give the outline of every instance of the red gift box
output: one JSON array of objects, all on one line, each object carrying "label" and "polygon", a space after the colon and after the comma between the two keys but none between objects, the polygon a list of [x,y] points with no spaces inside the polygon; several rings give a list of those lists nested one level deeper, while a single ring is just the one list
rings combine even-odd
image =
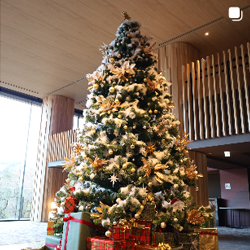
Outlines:
[{"label": "red gift box", "polygon": [[88,237],[87,240],[87,250],[127,250],[134,250],[134,244],[132,240],[131,239],[127,240],[110,240],[109,238],[105,237]]},{"label": "red gift box", "polygon": [[67,199],[66,197],[64,209],[64,213],[68,213],[75,212],[75,210],[76,206],[79,201],[79,200],[74,197],[70,196]]},{"label": "red gift box", "polygon": [[120,240],[129,239],[130,233],[130,229],[127,227],[122,226],[118,225],[117,226],[113,226],[110,228],[111,236],[109,238],[112,240]]},{"label": "red gift box", "polygon": [[132,230],[132,237],[131,237],[134,241],[135,242],[139,244],[146,244],[144,245],[150,244],[151,240],[151,222],[147,221],[141,221],[134,223]]}]

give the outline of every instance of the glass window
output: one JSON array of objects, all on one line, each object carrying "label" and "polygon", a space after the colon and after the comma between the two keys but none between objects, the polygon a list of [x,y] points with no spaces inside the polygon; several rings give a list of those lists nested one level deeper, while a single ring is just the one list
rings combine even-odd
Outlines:
[{"label": "glass window", "polygon": [[21,101],[0,95],[0,115],[1,119],[0,126],[0,202],[0,219],[11,219],[30,218],[30,209],[31,203],[35,168],[37,153],[38,138],[40,126],[41,112],[41,106],[32,105],[32,103]]}]

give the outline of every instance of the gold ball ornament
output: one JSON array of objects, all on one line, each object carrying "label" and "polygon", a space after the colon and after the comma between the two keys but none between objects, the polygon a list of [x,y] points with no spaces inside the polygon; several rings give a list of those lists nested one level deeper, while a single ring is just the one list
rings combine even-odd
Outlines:
[{"label": "gold ball ornament", "polygon": [[113,150],[111,148],[109,151],[110,156],[111,155],[113,154]]},{"label": "gold ball ornament", "polygon": [[166,223],[165,222],[161,222],[160,226],[162,227],[160,228],[166,228]]},{"label": "gold ball ornament", "polygon": [[126,126],[125,124],[124,129],[127,130],[128,128],[127,124]]},{"label": "gold ball ornament", "polygon": [[129,33],[128,32],[127,37],[131,37],[131,34]]},{"label": "gold ball ornament", "polygon": [[136,129],[136,125],[133,125],[133,129]]},{"label": "gold ball ornament", "polygon": [[108,237],[112,236],[111,235],[111,230],[110,232],[109,230],[105,232],[105,236]]},{"label": "gold ball ornament", "polygon": [[155,109],[154,112],[156,115],[158,112],[158,110]]},{"label": "gold ball ornament", "polygon": [[153,183],[152,182],[148,182],[148,187],[152,187]]},{"label": "gold ball ornament", "polygon": [[110,93],[114,93],[115,92],[115,88],[114,87],[110,87],[109,90]]},{"label": "gold ball ornament", "polygon": [[120,119],[123,117],[119,114],[117,117]]},{"label": "gold ball ornament", "polygon": [[142,203],[144,206],[147,204],[147,200],[143,200]]},{"label": "gold ball ornament", "polygon": [[144,208],[144,206],[142,204],[140,207],[141,212]]},{"label": "gold ball ornament", "polygon": [[66,183],[68,183],[72,180],[69,178],[68,178],[66,179]]},{"label": "gold ball ornament", "polygon": [[173,220],[176,224],[178,222],[178,218],[174,218]]},{"label": "gold ball ornament", "polygon": [[110,58],[109,60],[111,64],[112,62],[112,65],[115,61],[115,59],[114,58]]},{"label": "gold ball ornament", "polygon": [[134,168],[132,168],[131,171],[133,173],[135,173],[136,169]]},{"label": "gold ball ornament", "polygon": [[147,78],[144,78],[143,81],[146,82],[147,82]]},{"label": "gold ball ornament", "polygon": [[152,114],[154,112],[151,110],[149,110],[149,114]]},{"label": "gold ball ornament", "polygon": [[147,129],[147,126],[145,125],[144,124],[143,129]]},{"label": "gold ball ornament", "polygon": [[82,182],[83,180],[83,176],[80,176],[78,180],[78,181]]},{"label": "gold ball ornament", "polygon": [[135,219],[139,219],[140,215],[137,213],[134,215]]},{"label": "gold ball ornament", "polygon": [[121,58],[121,54],[118,54],[117,57],[120,58]]},{"label": "gold ball ornament", "polygon": [[115,222],[114,220],[113,225],[116,226],[117,224],[116,220]]},{"label": "gold ball ornament", "polygon": [[94,89],[97,90],[99,89],[99,85],[98,84],[94,84]]},{"label": "gold ball ornament", "polygon": [[116,201],[118,203],[122,200],[119,198],[117,198]]},{"label": "gold ball ornament", "polygon": [[117,104],[120,102],[118,99],[115,99],[114,103]]},{"label": "gold ball ornament", "polygon": [[132,149],[136,148],[135,147],[135,145],[133,144],[129,147]]},{"label": "gold ball ornament", "polygon": [[179,187],[179,185],[178,184],[174,184],[173,187],[174,189],[178,189]]},{"label": "gold ball ornament", "polygon": [[142,179],[141,175],[138,179],[140,182]]},{"label": "gold ball ornament", "polygon": [[123,169],[126,169],[128,165],[126,164],[128,163],[124,163],[122,166]]},{"label": "gold ball ornament", "polygon": [[165,143],[166,141],[166,139],[162,139],[162,143]]}]

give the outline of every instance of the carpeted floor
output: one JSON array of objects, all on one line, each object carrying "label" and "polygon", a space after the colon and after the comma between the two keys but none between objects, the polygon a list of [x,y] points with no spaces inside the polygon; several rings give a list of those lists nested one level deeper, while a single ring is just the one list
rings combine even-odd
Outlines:
[{"label": "carpeted floor", "polygon": [[[19,221],[17,222],[0,222],[0,235],[1,239],[0,244],[0,250],[10,250],[33,249],[37,249],[41,248],[44,244],[46,233],[47,223],[43,223],[24,221]],[[218,227],[219,239],[219,250],[250,250],[250,228],[246,228],[240,229],[224,227]],[[211,249],[205,249],[208,250],[213,250]]]}]

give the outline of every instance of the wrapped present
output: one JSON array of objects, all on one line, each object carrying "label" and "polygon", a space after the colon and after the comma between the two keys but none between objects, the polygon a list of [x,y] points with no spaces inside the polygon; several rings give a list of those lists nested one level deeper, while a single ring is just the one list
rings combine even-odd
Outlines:
[{"label": "wrapped present", "polygon": [[54,250],[56,248],[61,245],[61,241],[63,239],[60,237],[55,236],[47,235],[45,239],[45,245],[46,249]]},{"label": "wrapped present", "polygon": [[140,215],[140,220],[145,221],[152,221],[155,216],[156,213],[155,206],[156,208],[155,204],[147,203],[144,207],[144,208]]},{"label": "wrapped present", "polygon": [[131,239],[125,240],[110,240],[109,238],[105,237],[88,237],[87,240],[87,250],[97,250],[95,249],[102,250],[133,250],[134,248],[134,243]]},{"label": "wrapped present", "polygon": [[54,235],[54,230],[53,225],[54,227],[54,221],[48,221],[47,226],[47,235]]},{"label": "wrapped present", "polygon": [[76,208],[77,203],[78,205],[79,200],[72,196],[70,196],[66,198],[65,201],[64,209],[64,213],[68,213],[75,212]]},{"label": "wrapped present", "polygon": [[183,250],[183,247],[181,246],[173,248],[170,247],[169,244],[164,243],[160,243],[158,246],[148,245],[139,245],[135,244],[135,248],[133,249],[138,250],[136,249],[140,250],[138,249],[151,250]]},{"label": "wrapped present", "polygon": [[106,230],[106,229],[100,226],[93,224],[91,219],[90,218],[90,214],[85,212],[79,212],[77,213],[72,213],[66,214],[64,220],[63,218],[64,224],[62,242],[62,250],[72,250],[72,249],[76,250],[80,249],[82,250],[86,250],[86,241],[87,237],[91,237],[96,236],[103,235]]},{"label": "wrapped present", "polygon": [[203,250],[210,249],[217,250],[219,249],[218,244],[218,229],[216,228],[203,228],[199,229],[196,229],[193,231],[199,234],[199,250]]},{"label": "wrapped present", "polygon": [[134,223],[132,229],[132,233],[131,237],[134,241],[135,242],[139,244],[150,244],[151,240],[151,222],[149,221],[139,221]]},{"label": "wrapped present", "polygon": [[152,237],[151,244],[155,246],[157,246],[161,243],[166,243],[170,245],[171,247],[175,247],[178,246],[178,242],[177,235],[176,235],[172,232],[161,232],[153,231],[152,233]]},{"label": "wrapped present", "polygon": [[113,226],[109,229],[111,233],[111,236],[109,238],[112,240],[120,240],[129,239],[130,234],[130,230],[129,228],[125,226],[117,225],[118,226]]},{"label": "wrapped present", "polygon": [[180,233],[179,236],[178,243],[181,245],[183,245],[183,249],[186,250],[199,250],[199,234],[197,233]]}]

